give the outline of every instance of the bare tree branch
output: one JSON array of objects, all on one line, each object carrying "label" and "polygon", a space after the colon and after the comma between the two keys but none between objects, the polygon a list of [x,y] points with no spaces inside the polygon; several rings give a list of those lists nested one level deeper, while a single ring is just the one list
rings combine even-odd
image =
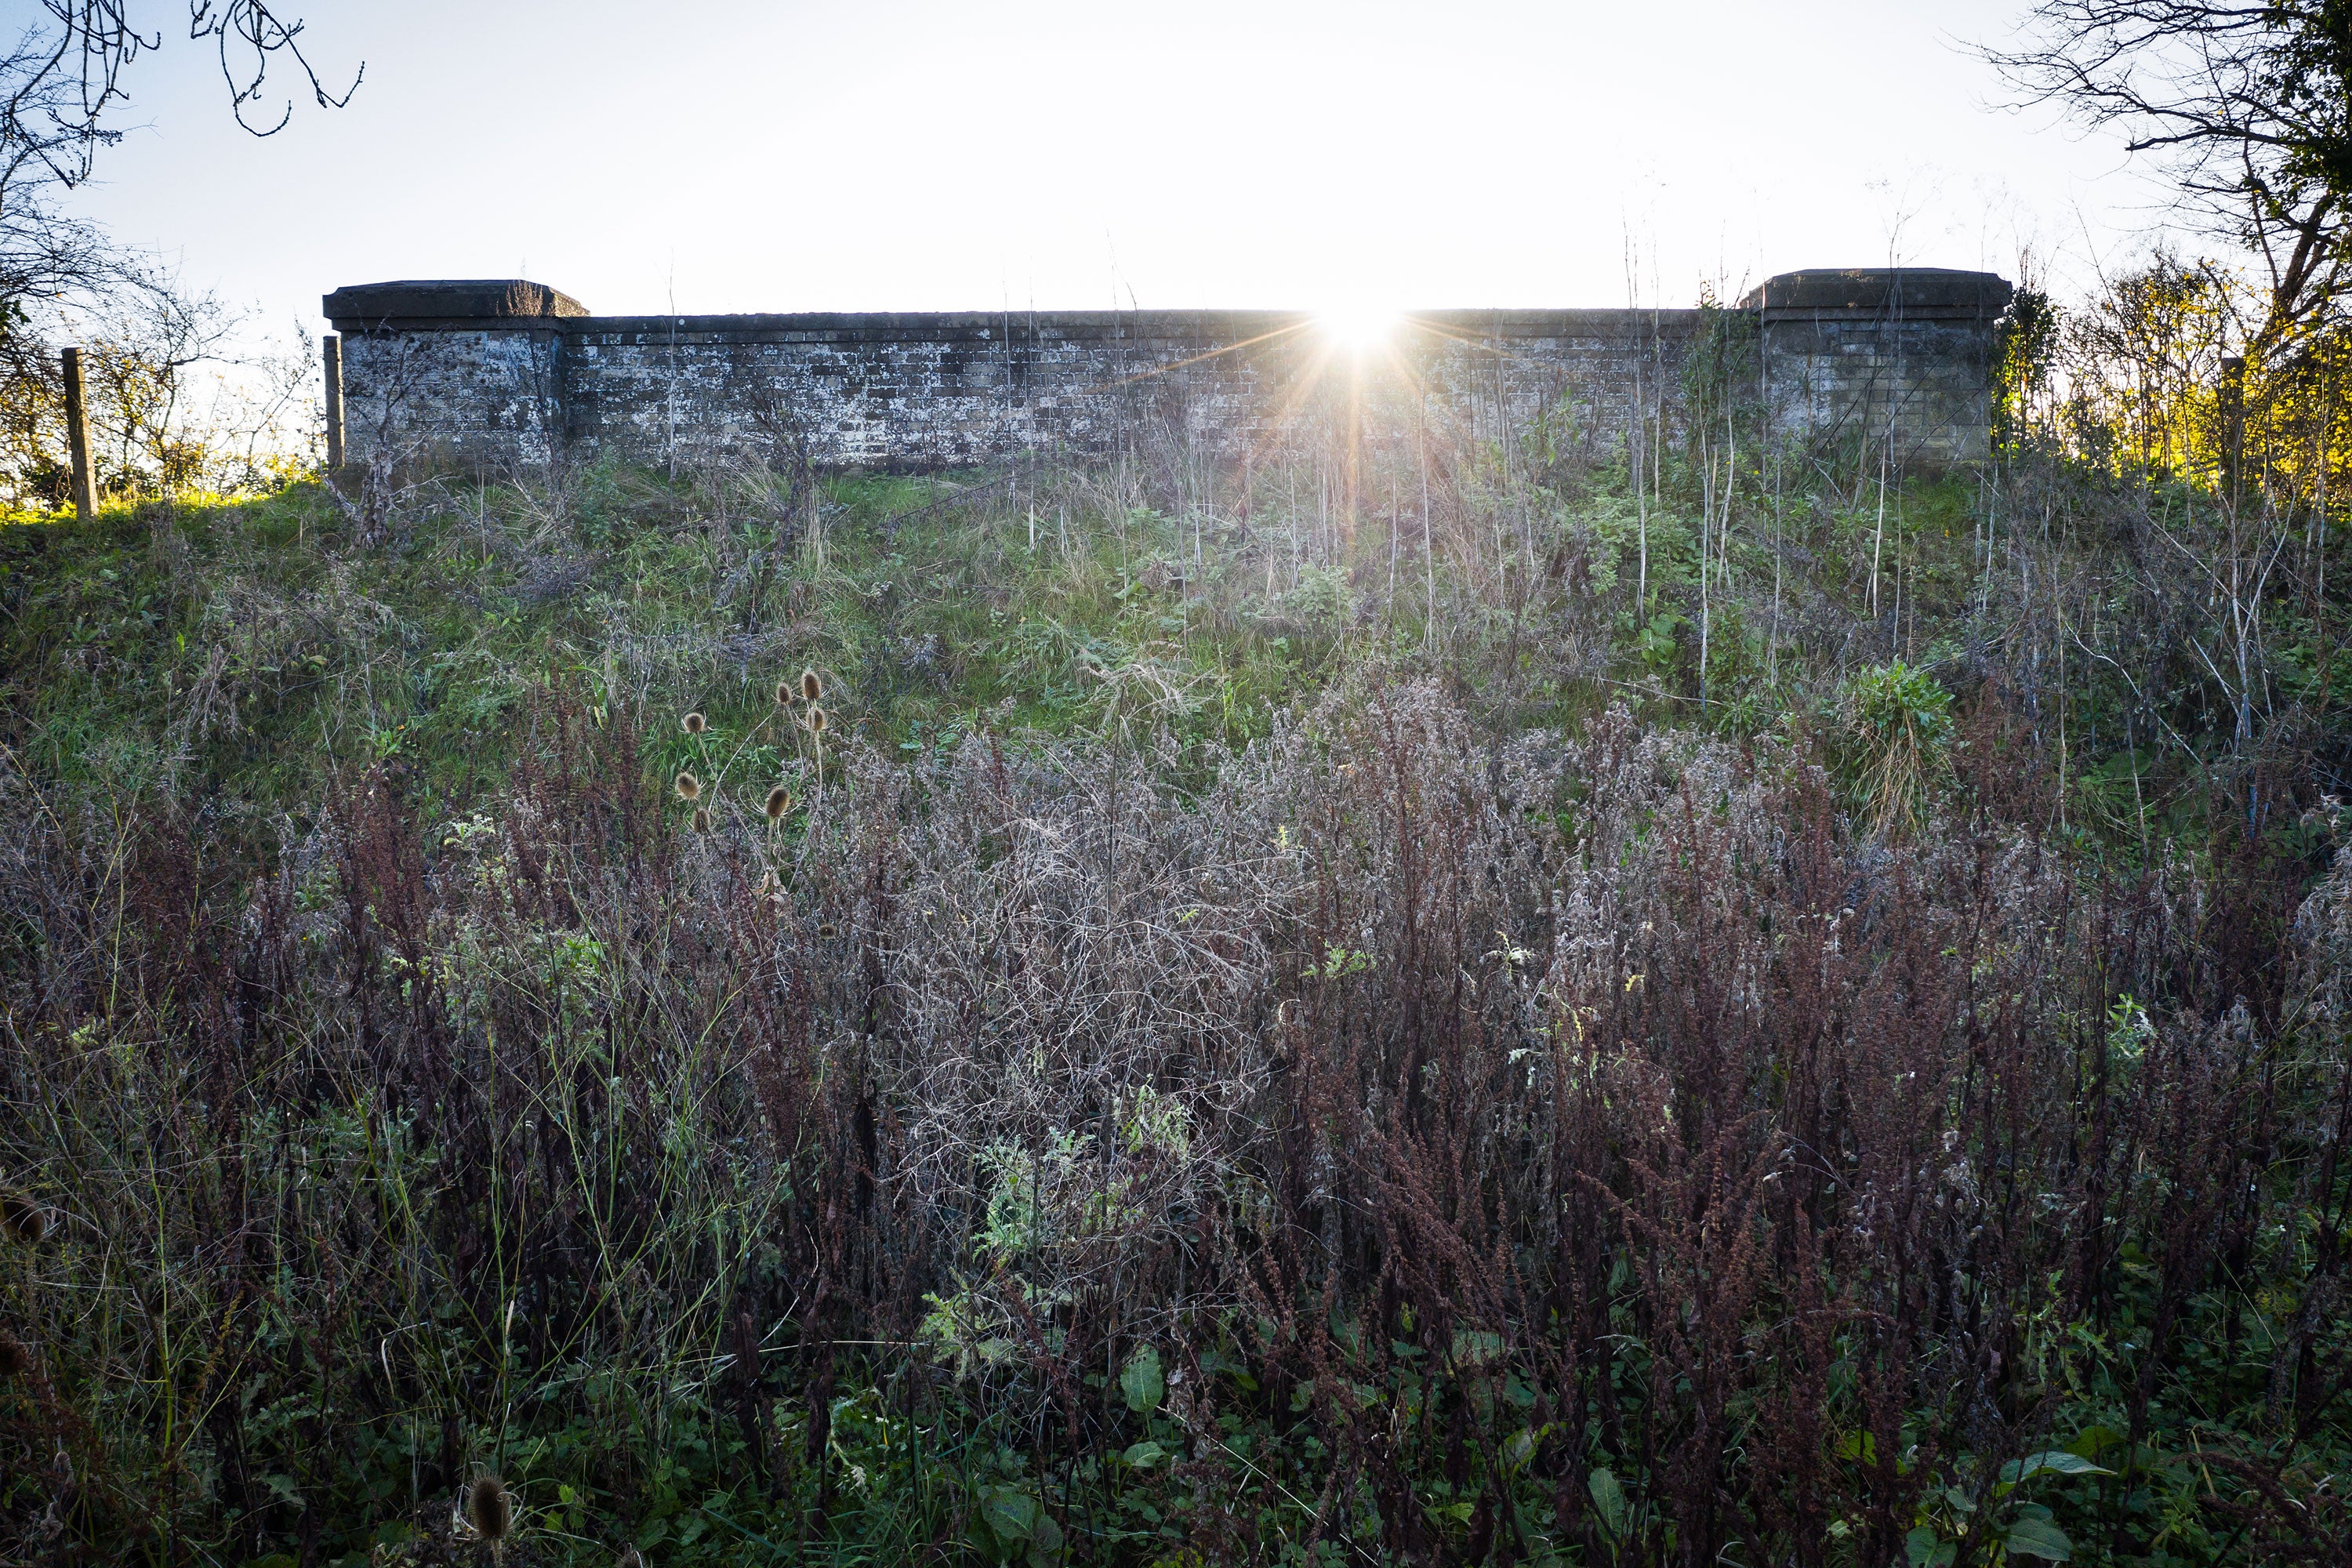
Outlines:
[{"label": "bare tree branch", "polygon": [[2054,105],[2083,126],[2117,131],[2130,153],[2150,155],[2157,172],[2174,185],[2181,210],[2261,260],[2267,272],[2268,312],[2249,332],[2245,353],[2257,361],[2275,356],[2331,310],[2347,287],[2345,195],[2352,189],[2352,6],[2340,0],[2287,0],[2256,6],[2188,0],[2046,0],[2033,10],[2017,48],[1980,50],[2018,92],[2021,105]]},{"label": "bare tree branch", "polygon": [[[0,317],[23,299],[100,286],[114,267],[110,249],[92,227],[58,211],[55,198],[90,178],[99,152],[118,142],[121,132],[108,123],[110,112],[128,100],[123,75],[144,53],[162,47],[163,34],[141,30],[128,0],[40,0],[38,14],[0,54]],[[250,112],[264,92],[271,62],[280,57],[294,62],[320,107],[341,107],[359,85],[360,72],[340,94],[328,89],[299,44],[304,24],[281,18],[265,0],[189,0],[190,40],[211,42],[239,125],[257,135],[272,135],[291,120],[292,100],[273,121],[257,121]]]}]

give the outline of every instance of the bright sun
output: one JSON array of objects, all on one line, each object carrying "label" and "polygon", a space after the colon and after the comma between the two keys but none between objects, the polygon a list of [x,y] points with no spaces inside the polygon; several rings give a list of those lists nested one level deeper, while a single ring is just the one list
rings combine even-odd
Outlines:
[{"label": "bright sun", "polygon": [[1382,345],[1392,336],[1400,318],[1396,310],[1358,302],[1324,309],[1317,313],[1317,327],[1338,346],[1359,354]]}]

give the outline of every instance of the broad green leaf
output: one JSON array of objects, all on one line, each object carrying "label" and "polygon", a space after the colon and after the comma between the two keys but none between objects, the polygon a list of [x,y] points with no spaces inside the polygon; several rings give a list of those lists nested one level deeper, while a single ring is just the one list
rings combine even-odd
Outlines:
[{"label": "broad green leaf", "polygon": [[2127,1440],[2125,1435],[2104,1426],[2095,1425],[2084,1428],[2064,1446],[2067,1452],[2095,1461],[2105,1449]]},{"label": "broad green leaf", "polygon": [[1868,1432],[1854,1432],[1846,1435],[1839,1440],[1834,1450],[1836,1457],[1869,1465],[1875,1464],[1875,1450],[1874,1435]]},{"label": "broad green leaf", "polygon": [[1612,1471],[1605,1468],[1597,1468],[1590,1473],[1588,1486],[1595,1503],[1612,1535],[1622,1536],[1626,1531],[1629,1506],[1621,1486]]},{"label": "broad green leaf", "polygon": [[2114,1472],[2079,1455],[2062,1449],[2042,1451],[2005,1464],[2000,1473],[2002,1482],[2011,1486],[2042,1473],[2110,1475]]},{"label": "broad green leaf", "polygon": [[1156,1348],[1148,1344],[1139,1347],[1132,1353],[1120,1374],[1119,1382],[1123,1397],[1129,1409],[1139,1414],[1148,1415],[1160,1405],[1165,1396],[1166,1386],[1161,1360]]},{"label": "broad green leaf", "polygon": [[2054,1562],[2064,1562],[2071,1559],[2072,1548],[2070,1540],[2053,1523],[2045,1520],[2023,1517],[2011,1525],[2006,1539],[2007,1549],[2011,1556],[2025,1555]]},{"label": "broad green leaf", "polygon": [[1932,1527],[1921,1525],[1909,1531],[1906,1539],[1906,1557],[1913,1568],[1949,1568],[1957,1558],[1958,1544],[1956,1541],[1941,1539]]},{"label": "broad green leaf", "polygon": [[1160,1463],[1167,1456],[1166,1450],[1155,1440],[1144,1440],[1130,1446],[1122,1456],[1124,1463],[1139,1469],[1148,1469]]},{"label": "broad green leaf", "polygon": [[984,1492],[981,1513],[982,1521],[998,1539],[1009,1545],[1028,1541],[1035,1531],[1042,1510],[1036,1499],[1016,1488],[996,1485]]}]

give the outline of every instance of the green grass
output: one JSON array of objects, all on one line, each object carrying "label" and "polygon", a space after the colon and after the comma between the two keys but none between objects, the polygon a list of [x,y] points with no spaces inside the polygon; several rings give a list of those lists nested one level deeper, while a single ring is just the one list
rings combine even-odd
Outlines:
[{"label": "green grass", "polygon": [[962,503],[955,479],[845,479],[828,485],[823,522],[781,542],[773,522],[712,520],[705,496],[630,474],[593,475],[558,522],[537,498],[511,489],[454,489],[376,551],[353,548],[343,516],[311,485],[254,501],[112,509],[89,524],[55,519],[0,526],[0,602],[6,605],[8,742],[45,777],[136,794],[173,770],[173,723],[186,739],[174,785],[262,814],[302,810],[328,780],[376,763],[396,767],[454,806],[499,784],[515,751],[511,725],[533,686],[559,685],[671,717],[698,709],[712,725],[698,740],[656,723],[664,767],[731,757],[730,779],[763,778],[805,738],[778,712],[773,688],[810,666],[822,673],[835,731],[893,748],[946,744],[977,729],[1055,733],[1113,725],[1147,707],[1198,742],[1242,744],[1327,664],[1336,639],[1307,620],[1271,630],[1188,597],[1169,566],[1181,542],[1174,521],[1142,510],[1056,521],[1032,549],[1024,527]]},{"label": "green grass", "polygon": [[[507,778],[532,692],[552,686],[632,713],[660,771],[690,766],[749,801],[813,760],[810,739],[772,694],[806,666],[824,675],[830,755],[852,741],[909,755],[975,734],[1164,739],[1201,778],[1303,698],[1351,669],[1438,676],[1507,729],[1570,725],[1616,701],[1655,721],[1843,743],[1848,682],[1897,661],[1969,700],[1987,691],[2027,721],[2058,819],[2137,857],[2160,837],[2200,838],[2218,780],[2254,763],[2207,668],[2227,660],[2225,616],[2195,602],[2196,569],[2132,518],[2196,508],[2035,470],[1970,476],[1791,485],[1777,458],[1745,472],[1727,531],[1716,519],[1704,596],[1695,469],[1670,462],[1661,494],[1638,502],[1619,475],[1516,469],[1491,451],[1458,460],[1427,536],[1412,503],[1345,521],[1320,475],[1261,470],[1254,497],[1145,503],[1132,481],[1097,472],[827,479],[813,510],[762,470],[677,479],[609,466],[530,488],[436,481],[404,495],[374,542],[314,483],[257,500],[115,507],[87,525],[64,518],[0,522],[0,736],[33,774],[122,799],[156,788],[265,823],[310,812],[331,786],[379,766],[455,813]],[[2264,721],[2305,755],[2335,746],[2352,685],[2328,610],[2281,595],[2263,627],[2275,664]],[[1367,479],[1367,498],[1421,494],[1407,474]],[[676,729],[688,710],[710,720],[699,738]],[[1646,531],[1648,601],[1633,603]]]}]

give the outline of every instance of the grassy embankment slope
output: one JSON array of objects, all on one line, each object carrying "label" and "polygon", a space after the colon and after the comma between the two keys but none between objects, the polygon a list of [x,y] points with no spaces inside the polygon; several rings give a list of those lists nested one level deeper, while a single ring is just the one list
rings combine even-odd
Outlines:
[{"label": "grassy embankment slope", "polygon": [[[2326,1547],[2345,1527],[2325,1477],[2346,1462],[2342,1008],[2352,893],[2324,882],[2344,728],[2334,605],[2284,578],[2265,605],[2260,732],[2148,519],[2172,502],[2050,469],[1981,480],[1792,487],[1759,466],[1731,501],[1686,465],[1645,494],[1514,456],[1448,468],[1432,510],[1337,503],[1328,474],[1266,472],[1247,499],[1082,473],[1029,482],[839,479],[813,505],[756,473],[675,484],[614,469],[546,489],[432,486],[402,498],[368,539],[319,491],[3,529],[7,1059],[0,1156],[43,1234],[9,1252],[0,1307],[25,1364],[0,1391],[0,1540],[177,1561],[471,1552],[448,1508],[467,1477],[497,1471],[522,1506],[513,1552],[552,1560],[964,1557],[999,1561],[1826,1560],[2210,1562]],[[778,700],[810,668],[822,701]]]}]

